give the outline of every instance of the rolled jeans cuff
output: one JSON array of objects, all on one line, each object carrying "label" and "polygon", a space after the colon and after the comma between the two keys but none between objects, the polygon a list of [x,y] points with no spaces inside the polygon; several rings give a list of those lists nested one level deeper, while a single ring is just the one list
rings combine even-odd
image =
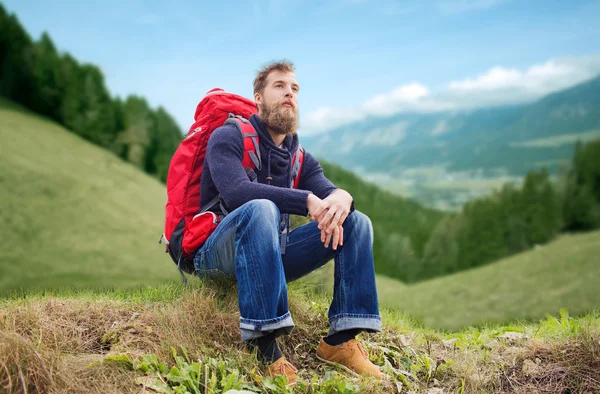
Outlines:
[{"label": "rolled jeans cuff", "polygon": [[368,332],[381,332],[381,319],[379,315],[363,314],[352,314],[346,313],[337,315],[329,319],[330,321],[330,327],[327,335],[332,335],[338,332],[350,329],[362,329]]},{"label": "rolled jeans cuff", "polygon": [[240,317],[240,329],[243,342],[261,337],[274,332],[276,337],[289,334],[293,331],[294,325],[290,312],[288,311],[283,315],[276,318],[264,320],[256,320]]}]

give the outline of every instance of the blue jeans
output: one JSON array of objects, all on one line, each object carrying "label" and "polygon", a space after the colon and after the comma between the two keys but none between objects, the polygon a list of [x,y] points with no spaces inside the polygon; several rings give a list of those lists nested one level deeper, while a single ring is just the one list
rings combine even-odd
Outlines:
[{"label": "blue jeans", "polygon": [[344,245],[333,250],[330,244],[326,249],[320,239],[321,232],[314,221],[299,227],[290,232],[285,255],[281,255],[279,237],[280,213],[276,205],[268,199],[250,201],[227,215],[202,247],[195,253],[194,262],[199,277],[224,274],[237,280],[242,342],[272,333],[277,336],[291,333],[294,324],[288,308],[287,282],[295,280],[322,266],[333,258],[335,259],[335,277],[333,298],[328,314],[330,324],[329,335],[344,330],[357,328],[372,332],[381,331],[381,320],[379,316],[372,249],[373,239],[372,224],[367,216],[357,211],[352,212],[344,222]]}]

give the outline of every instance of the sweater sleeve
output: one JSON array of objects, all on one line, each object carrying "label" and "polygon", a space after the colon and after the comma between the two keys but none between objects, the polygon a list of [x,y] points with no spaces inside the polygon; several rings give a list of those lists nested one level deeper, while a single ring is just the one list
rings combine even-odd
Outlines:
[{"label": "sweater sleeve", "polygon": [[[299,186],[300,189],[309,190],[319,198],[324,199],[338,189],[324,174],[322,167],[316,158],[306,151]],[[355,209],[353,200],[349,211],[352,213]]]},{"label": "sweater sleeve", "polygon": [[309,190],[319,198],[324,199],[337,189],[335,185],[327,178],[325,176],[322,167],[316,158],[309,153],[305,152],[303,167],[300,177],[299,189]]},{"label": "sweater sleeve", "polygon": [[223,200],[229,210],[233,210],[254,199],[267,199],[275,203],[281,212],[305,216],[307,215],[307,198],[310,193],[305,190],[298,190],[251,182],[242,165],[243,151],[243,137],[235,126],[224,126],[214,130],[208,142],[206,157],[211,177]]}]

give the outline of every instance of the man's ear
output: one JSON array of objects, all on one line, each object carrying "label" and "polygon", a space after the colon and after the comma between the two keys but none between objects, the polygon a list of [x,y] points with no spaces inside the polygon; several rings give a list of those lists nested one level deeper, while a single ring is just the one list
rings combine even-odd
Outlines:
[{"label": "man's ear", "polygon": [[259,93],[255,93],[254,96],[254,100],[257,105],[262,105],[262,95]]}]

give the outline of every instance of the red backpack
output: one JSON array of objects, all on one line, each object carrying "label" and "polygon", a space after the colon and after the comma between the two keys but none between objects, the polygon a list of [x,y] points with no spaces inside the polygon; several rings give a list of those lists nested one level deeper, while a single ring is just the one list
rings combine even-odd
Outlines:
[{"label": "red backpack", "polygon": [[[243,97],[216,88],[209,91],[197,106],[194,117],[195,121],[190,128],[186,138],[182,141],[171,159],[167,179],[167,196],[165,229],[162,237],[166,242],[166,249],[179,269],[191,274],[194,272],[193,255],[204,243],[216,228],[219,222],[219,217],[208,209],[220,202],[219,196],[201,209],[200,183],[209,137],[215,129],[225,124],[234,124],[244,136],[244,155],[242,163],[251,181],[256,182],[256,174],[254,170],[261,167],[258,136],[257,132],[248,120],[252,114],[256,113],[256,107],[254,102]],[[291,187],[298,188],[304,153],[300,146],[293,156],[292,179]]]}]

